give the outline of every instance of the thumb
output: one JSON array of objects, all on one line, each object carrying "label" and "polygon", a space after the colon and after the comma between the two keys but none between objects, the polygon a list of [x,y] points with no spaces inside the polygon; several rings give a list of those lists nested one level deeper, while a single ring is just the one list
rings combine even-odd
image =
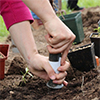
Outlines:
[{"label": "thumb", "polygon": [[47,73],[51,80],[52,78],[52,80],[56,79],[56,74],[51,65],[49,63],[48,65],[50,66],[46,66],[45,69]]}]

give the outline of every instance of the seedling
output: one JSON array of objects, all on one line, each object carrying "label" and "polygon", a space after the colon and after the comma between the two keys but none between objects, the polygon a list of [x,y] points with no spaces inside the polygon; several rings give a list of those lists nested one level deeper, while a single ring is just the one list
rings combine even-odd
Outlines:
[{"label": "seedling", "polygon": [[[27,67],[25,68],[25,72],[24,74],[21,70],[22,75],[23,73],[22,79],[25,84],[26,84],[27,79],[26,78],[27,74],[32,77],[34,76],[29,72],[29,68]],[[22,86],[22,83],[21,84]]]},{"label": "seedling", "polygon": [[98,22],[98,28],[97,28],[93,30],[97,30],[97,32],[93,32],[90,36],[91,43],[92,41],[94,43],[95,55],[99,57],[100,57],[100,19]]},{"label": "seedling", "polygon": [[100,36],[100,19],[98,22],[98,28],[94,29],[94,31],[97,31],[99,36]]},{"label": "seedling", "polygon": [[78,42],[73,42],[72,45],[76,45],[77,43]]}]

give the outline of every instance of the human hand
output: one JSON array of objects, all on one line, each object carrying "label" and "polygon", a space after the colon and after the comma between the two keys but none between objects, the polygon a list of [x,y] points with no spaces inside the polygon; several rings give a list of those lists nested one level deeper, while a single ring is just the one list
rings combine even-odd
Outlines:
[{"label": "human hand", "polygon": [[63,16],[63,12],[66,16],[66,11],[64,10],[58,10],[56,13],[59,17],[60,15]]},{"label": "human hand", "polygon": [[46,29],[48,33],[45,37],[49,45],[47,46],[49,53],[55,54],[60,53],[62,53],[61,65],[63,65],[64,64],[69,50],[71,46],[73,41],[74,41],[75,37],[75,36],[69,28],[56,16],[57,17],[52,18],[52,20],[50,20],[44,23]]},{"label": "human hand", "polygon": [[30,59],[29,63],[28,61],[30,71],[35,75],[39,77],[47,80],[52,79],[54,83],[58,84],[62,84],[63,83],[66,87],[68,83],[64,80],[67,74],[66,70],[69,68],[69,63],[67,62],[66,61],[64,65],[59,67],[58,70],[59,71],[61,72],[58,74],[56,74],[51,66],[50,66],[48,58],[39,54],[36,54]]}]

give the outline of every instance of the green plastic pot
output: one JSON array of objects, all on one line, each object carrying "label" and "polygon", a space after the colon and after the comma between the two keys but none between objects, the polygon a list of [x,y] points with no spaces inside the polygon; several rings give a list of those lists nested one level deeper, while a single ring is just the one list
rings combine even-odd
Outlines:
[{"label": "green plastic pot", "polygon": [[69,27],[72,32],[76,35],[76,39],[75,39],[74,43],[77,43],[75,44],[82,42],[84,38],[83,26],[82,21],[81,12],[76,12],[78,13],[74,13],[65,15],[59,17],[65,25]]}]

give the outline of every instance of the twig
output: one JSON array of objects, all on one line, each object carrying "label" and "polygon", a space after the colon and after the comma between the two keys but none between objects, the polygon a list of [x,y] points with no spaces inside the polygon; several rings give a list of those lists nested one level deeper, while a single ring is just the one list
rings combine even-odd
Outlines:
[{"label": "twig", "polygon": [[84,89],[84,76],[82,76],[82,80],[81,89],[84,97],[84,92],[83,87]]}]

